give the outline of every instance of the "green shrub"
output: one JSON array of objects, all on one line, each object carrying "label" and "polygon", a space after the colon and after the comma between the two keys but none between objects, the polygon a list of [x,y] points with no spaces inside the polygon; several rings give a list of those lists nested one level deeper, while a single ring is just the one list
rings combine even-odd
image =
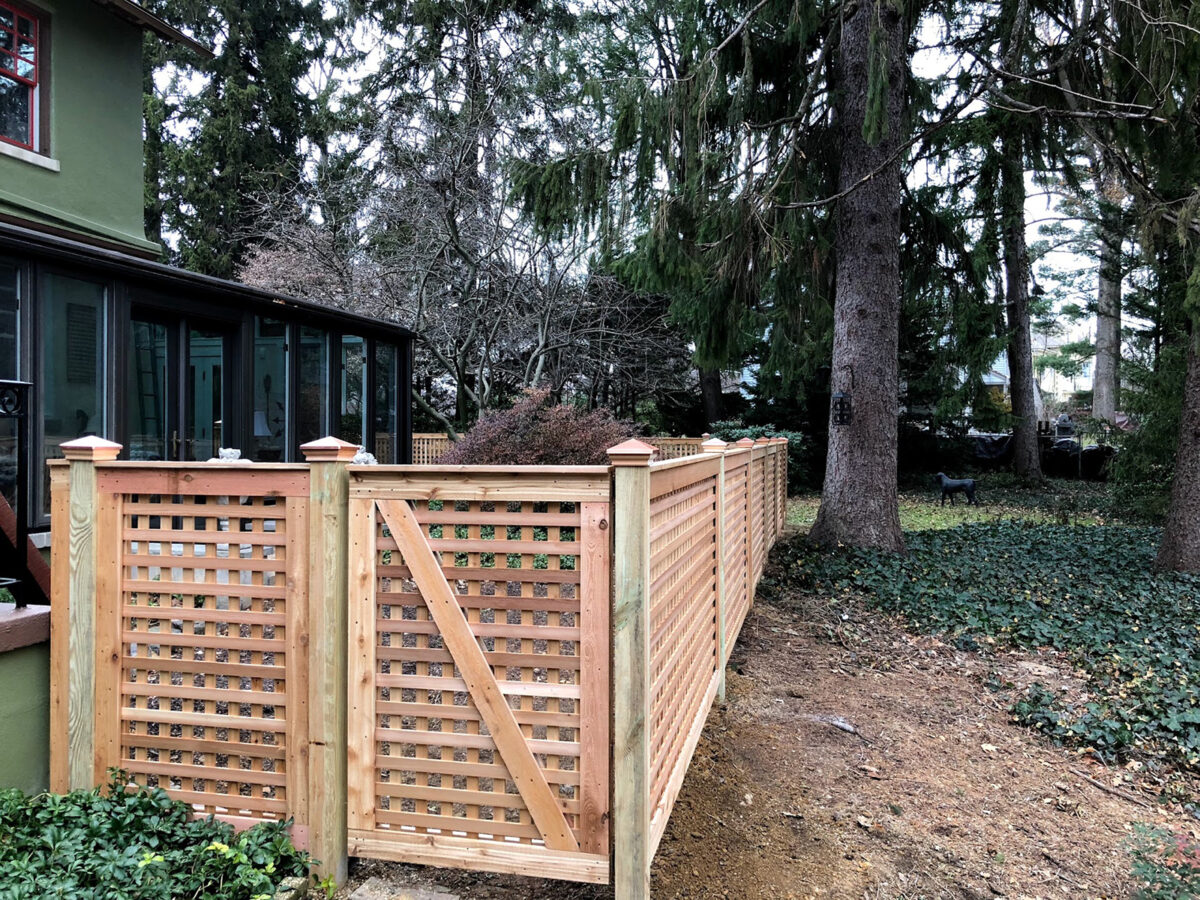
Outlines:
[{"label": "green shrub", "polygon": [[263,823],[237,834],[232,826],[211,819],[193,819],[190,808],[159,789],[127,788],[128,777],[115,771],[107,787],[61,795],[45,794],[30,797],[16,790],[0,790],[0,900],[31,900],[36,897],[69,900],[257,900],[270,897],[283,877],[307,875],[310,857],[294,847],[286,831],[291,823]]},{"label": "green shrub", "polygon": [[797,495],[806,490],[820,490],[824,475],[824,456],[814,457],[812,439],[802,433],[765,425],[746,426],[739,419],[713,422],[711,435],[729,443],[745,438],[775,437],[788,439],[788,496]]},{"label": "green shrub", "polygon": [[1130,844],[1133,877],[1138,887],[1134,896],[1135,900],[1183,900],[1200,896],[1200,844],[1184,833],[1174,833],[1165,828],[1148,826],[1142,823],[1134,823],[1134,834]]}]

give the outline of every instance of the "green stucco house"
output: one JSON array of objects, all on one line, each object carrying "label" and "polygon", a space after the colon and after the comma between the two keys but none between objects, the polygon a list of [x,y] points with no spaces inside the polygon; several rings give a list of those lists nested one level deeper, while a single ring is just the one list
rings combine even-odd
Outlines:
[{"label": "green stucco house", "polygon": [[[49,481],[46,460],[58,457],[61,442],[91,434],[118,441],[130,459],[200,461],[215,457],[219,447],[237,447],[251,461],[296,461],[301,443],[329,434],[361,444],[386,463],[410,461],[412,333],[402,328],[159,264],[159,245],[147,240],[143,231],[142,50],[144,33],[188,45],[205,56],[208,50],[129,0],[0,0],[0,378],[29,383],[30,438],[21,447],[11,420],[0,419],[0,577],[17,577],[33,612],[0,606],[0,784],[31,790],[46,786],[47,683],[45,609],[47,576],[34,549],[49,543]],[[27,527],[32,547],[16,547]]]}]

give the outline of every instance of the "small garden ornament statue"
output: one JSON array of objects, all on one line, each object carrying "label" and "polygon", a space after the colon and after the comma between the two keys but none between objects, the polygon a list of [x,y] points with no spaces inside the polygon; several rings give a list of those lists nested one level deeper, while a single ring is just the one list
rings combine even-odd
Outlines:
[{"label": "small garden ornament statue", "polygon": [[941,489],[941,505],[945,506],[946,498],[949,498],[953,507],[955,494],[963,492],[966,496],[968,505],[978,505],[975,497],[976,485],[975,479],[952,479],[940,472],[934,476],[935,483],[939,484]]}]

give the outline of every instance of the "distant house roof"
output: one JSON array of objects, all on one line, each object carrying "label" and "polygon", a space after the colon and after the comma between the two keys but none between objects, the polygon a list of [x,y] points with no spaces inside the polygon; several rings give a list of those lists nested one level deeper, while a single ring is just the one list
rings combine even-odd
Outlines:
[{"label": "distant house roof", "polygon": [[214,55],[212,50],[162,20],[144,9],[132,0],[94,0],[100,5],[107,7],[116,15],[127,20],[140,27],[155,34],[164,39],[187,46],[205,58],[212,58]]}]

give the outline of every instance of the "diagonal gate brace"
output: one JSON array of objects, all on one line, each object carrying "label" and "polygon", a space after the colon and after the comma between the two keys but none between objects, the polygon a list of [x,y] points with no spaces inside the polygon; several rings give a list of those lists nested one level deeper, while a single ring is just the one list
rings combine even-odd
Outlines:
[{"label": "diagonal gate brace", "polygon": [[547,847],[554,850],[579,851],[579,846],[560,806],[495,680],[494,675],[446,579],[437,556],[429,545],[408,501],[391,499],[377,499],[377,505],[385,523],[401,548],[405,562],[466,684],[469,693]]}]

